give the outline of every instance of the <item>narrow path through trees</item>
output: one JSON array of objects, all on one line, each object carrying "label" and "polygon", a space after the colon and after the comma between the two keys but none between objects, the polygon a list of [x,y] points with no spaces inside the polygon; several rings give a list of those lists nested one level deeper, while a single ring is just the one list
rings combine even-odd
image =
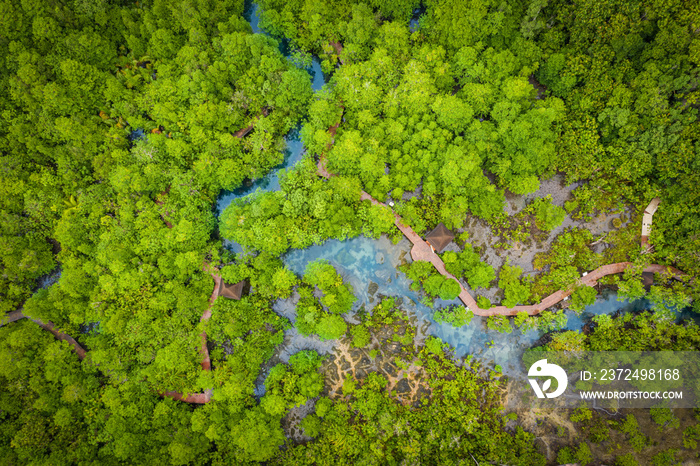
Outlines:
[{"label": "narrow path through trees", "polygon": [[[533,305],[523,305],[510,308],[498,306],[482,310],[468,291],[460,284],[461,290],[459,297],[466,307],[479,316],[505,315],[512,316],[520,312],[525,312],[530,315],[534,315],[558,303],[571,294],[573,290],[560,290],[544,298],[541,302]],[[411,255],[413,259],[431,262],[442,275],[448,278],[455,279],[446,269],[442,260],[432,249],[427,242],[402,221],[401,217],[385,204],[378,201],[362,190],[360,198],[392,210],[396,226],[412,243]],[[0,322],[0,326],[23,319],[28,318],[53,334],[55,338],[65,341],[71,345],[81,361],[86,357],[87,352],[73,337],[57,329],[55,324],[26,316],[21,308],[6,315]],[[579,281],[581,285],[594,286],[601,277],[619,273],[634,265],[628,261],[602,266],[582,277]],[[160,395],[179,401],[196,404],[203,404],[211,401],[213,390],[208,389],[201,393],[192,393],[184,394],[174,391],[161,392]],[[209,304],[200,318],[200,322],[207,322],[211,317],[211,310],[218,293],[222,279],[215,268],[206,262],[202,269],[214,279],[215,285],[209,300]],[[207,344],[207,333],[202,331],[200,353],[203,357],[201,364],[203,370],[211,371],[211,362]],[[655,264],[645,267],[644,272],[670,273],[678,277],[686,274],[676,268]],[[327,179],[335,175],[327,170],[325,156],[321,155],[317,168],[317,174]],[[334,137],[340,122],[339,122],[328,130]],[[168,228],[172,228],[172,224],[163,216],[164,222]],[[163,205],[162,201],[157,199],[156,204]],[[160,195],[167,195],[166,191]]]},{"label": "narrow path through trees", "polygon": [[[466,307],[479,316],[491,316],[496,315],[513,316],[520,312],[525,312],[529,315],[535,315],[560,302],[572,294],[573,289],[563,290],[558,291],[546,297],[537,304],[516,306],[509,308],[505,306],[497,306],[486,309],[480,308],[467,289],[457,280],[460,285],[461,291],[459,297]],[[393,211],[395,218],[396,227],[414,244],[411,250],[411,257],[415,260],[431,262],[442,275],[448,278],[455,279],[446,269],[442,260],[424,239],[414,232],[411,227],[404,224],[400,216]],[[621,262],[602,266],[583,276],[579,281],[580,285],[594,286],[601,277],[620,273],[633,265],[631,262]],[[669,272],[678,277],[686,274],[674,267],[653,264],[646,267],[643,271],[658,273]],[[327,170],[325,156],[321,155],[317,167],[317,174],[327,179],[335,175]],[[391,209],[389,206],[376,200],[366,192],[362,191],[360,200],[368,200],[374,204]],[[337,129],[337,125],[333,128],[333,135]]]},{"label": "narrow path through trees", "polygon": [[[57,329],[54,323],[50,321],[46,323],[39,319],[32,318],[24,314],[21,308],[6,315],[0,322],[0,326],[6,325],[13,322],[27,318],[53,334],[56,339],[65,341],[71,345],[78,358],[82,360],[86,357],[87,351],[71,336]],[[177,401],[182,401],[190,403],[199,404],[208,403],[211,399],[213,390],[209,389],[203,392],[205,393],[184,394],[174,391],[169,391],[161,392],[160,395],[171,398]],[[209,272],[215,282],[214,289],[210,297],[208,306],[200,318],[201,322],[209,320],[211,316],[211,310],[214,302],[218,294],[219,286],[222,279],[214,270],[207,270],[210,266],[206,265],[204,270]],[[207,336],[205,331],[201,335],[202,341],[200,349],[203,359],[201,365],[203,370],[207,371],[211,371],[211,363],[209,353],[207,346]]]},{"label": "narrow path through trees", "polygon": [[62,332],[56,328],[55,324],[50,321],[46,322],[46,323],[39,319],[29,317],[23,313],[21,308],[6,315],[0,323],[1,326],[26,318],[36,323],[43,328],[53,334],[56,339],[65,341],[71,345],[74,351],[78,356],[80,360],[84,359],[87,353],[85,349],[71,336]]}]

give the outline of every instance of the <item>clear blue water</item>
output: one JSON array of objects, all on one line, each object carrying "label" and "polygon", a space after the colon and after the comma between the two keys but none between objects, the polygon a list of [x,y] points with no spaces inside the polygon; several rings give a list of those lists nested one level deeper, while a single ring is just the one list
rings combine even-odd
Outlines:
[{"label": "clear blue water", "polygon": [[[272,191],[280,189],[280,181],[281,170],[291,167],[303,158],[304,148],[299,136],[299,127],[289,133],[285,136],[286,148],[284,151],[284,158],[282,162],[263,177],[255,180],[245,182],[242,186],[231,191],[222,191],[217,200],[216,207],[218,217],[234,199],[245,197],[259,190],[264,191]],[[242,252],[242,248],[238,243],[224,239],[224,246],[230,251],[234,253],[238,253]]]},{"label": "clear blue water", "polygon": [[409,28],[410,32],[416,32],[420,27],[420,18],[424,15],[425,11],[425,7],[422,7],[414,9],[412,17],[409,23]]},{"label": "clear blue water", "polygon": [[[219,214],[230,204],[233,199],[244,197],[259,190],[266,191],[280,190],[279,177],[280,171],[291,167],[301,160],[304,150],[299,133],[300,128],[296,127],[285,136],[286,147],[283,161],[271,170],[268,174],[261,178],[247,182],[243,185],[231,191],[223,191],[217,201],[217,210]],[[314,91],[319,91],[326,82],[326,78],[322,71],[319,60],[313,56],[311,66],[306,69],[310,77]],[[244,16],[250,24],[254,33],[266,34],[259,26],[259,6],[255,3],[246,2]],[[284,54],[287,58],[291,57],[290,50],[285,46]]]},{"label": "clear blue water", "polygon": [[597,299],[595,303],[585,308],[581,313],[577,313],[571,310],[566,310],[565,313],[568,318],[566,330],[579,330],[595,316],[605,314],[612,314],[619,310],[621,313],[634,312],[651,308],[650,303],[644,299],[636,300],[631,302],[626,299],[618,302],[616,293],[607,291],[604,291]]},{"label": "clear blue water", "polygon": [[[221,214],[234,199],[245,197],[259,190],[264,191],[274,191],[280,189],[279,178],[282,170],[290,168],[300,161],[304,153],[304,148],[299,135],[300,128],[298,127],[288,133],[285,137],[286,146],[283,161],[262,178],[247,181],[241,186],[233,190],[225,190],[219,195],[216,205],[217,216]],[[312,84],[312,89],[319,92],[326,83],[326,77],[322,71],[320,61],[314,55],[311,62],[311,66],[305,69],[309,74]],[[253,33],[266,34],[266,32],[259,27],[260,15],[259,7],[256,3],[246,2],[244,9],[244,16],[251,26]],[[235,253],[243,252],[241,246],[237,243],[224,239],[224,247]],[[280,44],[280,51],[291,61],[291,51],[287,40],[282,40]]]},{"label": "clear blue water", "polygon": [[147,136],[146,135],[143,129],[134,129],[136,130],[132,130],[128,137],[129,140],[132,144],[140,139],[141,139]]},{"label": "clear blue water", "polygon": [[222,192],[217,200],[217,210],[219,214],[235,199],[247,196],[259,190],[266,191],[272,191],[280,189],[279,179],[281,170],[291,167],[301,159],[304,151],[304,148],[299,136],[299,127],[286,135],[285,140],[287,146],[284,152],[284,158],[282,162],[271,170],[268,174],[261,178],[245,183],[235,190]]},{"label": "clear blue water", "polygon": [[[217,212],[220,215],[233,199],[244,197],[257,191],[258,189],[264,191],[274,191],[280,189],[279,179],[280,171],[291,167],[301,160],[305,149],[300,138],[300,126],[289,132],[285,137],[286,146],[282,163],[273,168],[269,173],[261,178],[245,182],[242,186],[230,191],[225,190],[219,196],[217,200]],[[316,57],[313,57],[312,66],[307,69],[312,83],[312,88],[316,91],[320,90],[325,83],[325,76],[321,69],[320,63]]]},{"label": "clear blue water", "polygon": [[[515,327],[509,335],[486,328],[486,318],[475,316],[469,325],[454,329],[450,324],[434,322],[432,309],[420,303],[420,295],[410,289],[410,282],[405,275],[397,270],[403,256],[410,257],[410,243],[405,238],[395,246],[385,236],[376,241],[362,236],[343,241],[333,240],[301,250],[291,250],[282,258],[287,267],[298,275],[302,276],[308,263],[320,258],[328,260],[353,287],[357,299],[353,312],[363,306],[369,310],[380,301],[380,295],[403,298],[403,305],[414,318],[420,334],[437,336],[454,348],[455,356],[460,357],[471,354],[487,365],[499,364],[505,374],[520,372],[519,363],[523,351],[533,345],[543,335],[538,329],[523,333]],[[217,202],[217,211],[222,212],[233,199],[244,197],[258,190],[279,190],[279,170],[291,167],[300,160],[304,151],[297,129],[286,136],[287,146],[283,162],[264,177],[253,181],[235,190],[222,193]],[[638,311],[651,307],[647,300],[617,301],[615,293],[602,293],[593,304],[579,314],[567,309],[567,330],[579,330],[596,315]],[[315,349],[321,353],[332,352],[333,342],[324,342],[315,337],[304,337],[292,329],[287,332],[279,356],[284,360],[301,349]],[[264,33],[259,26],[258,4],[246,2],[245,16],[255,33]],[[314,90],[320,90],[326,80],[315,56],[309,71]],[[294,305],[292,298],[275,302],[274,309],[294,321]],[[416,9],[410,23],[411,32],[417,30],[423,9]],[[435,308],[445,307],[451,304],[461,304],[460,300],[448,301],[436,300]],[[236,253],[241,251],[240,245],[225,240],[227,247]],[[289,58],[288,42],[282,41],[280,50]],[[369,294],[370,283],[375,283],[378,287],[375,293]],[[678,319],[689,317],[686,312],[676,313]]]},{"label": "clear blue water", "polygon": [[[248,21],[251,26],[253,33],[268,35],[267,32],[260,28],[259,24],[260,20],[260,7],[255,3],[246,1],[244,9],[244,18]],[[312,81],[312,88],[317,91],[321,89],[326,82],[325,77],[321,69],[320,61],[314,55],[311,66],[307,68],[307,72],[311,75]],[[284,38],[280,42],[280,50],[283,55],[288,58],[291,58],[292,51],[289,46],[289,40]]]},{"label": "clear blue water", "polygon": [[610,315],[618,312],[622,314],[650,309],[662,312],[667,313],[675,318],[676,322],[689,319],[694,320],[700,325],[700,314],[696,313],[689,309],[680,309],[663,307],[661,308],[657,307],[648,300],[643,298],[632,301],[626,299],[618,301],[616,293],[609,290],[604,290],[597,298],[596,302],[592,305],[586,307],[581,313],[577,313],[571,310],[565,312],[568,318],[566,330],[579,330],[595,316],[606,314]]},{"label": "clear blue water", "polygon": [[[454,348],[456,357],[472,354],[486,363],[500,364],[506,373],[511,363],[517,364],[523,351],[540,338],[540,332],[532,331],[523,335],[516,329],[510,334],[503,334],[486,329],[486,318],[475,316],[470,324],[457,329],[446,323],[438,324],[433,318],[433,309],[420,303],[421,295],[410,289],[410,280],[396,268],[400,265],[402,255],[409,257],[411,244],[405,239],[395,246],[385,237],[375,240],[361,236],[343,241],[334,240],[302,250],[291,250],[282,258],[288,268],[301,276],[308,263],[320,258],[328,260],[353,287],[358,300],[353,309],[357,310],[362,306],[369,310],[380,301],[379,295],[399,297],[403,298],[403,305],[416,320],[416,324],[422,333],[439,337]],[[461,304],[460,300],[448,301],[436,300],[435,309],[453,304]],[[367,293],[371,282],[377,283],[378,288],[374,296]]]},{"label": "clear blue water", "polygon": [[[397,270],[402,256],[409,257],[410,243],[405,239],[395,246],[385,237],[375,240],[361,236],[343,241],[334,240],[302,250],[292,250],[283,257],[284,263],[298,275],[302,275],[308,263],[320,258],[328,260],[353,287],[358,300],[353,307],[355,311],[363,306],[370,310],[379,300],[379,295],[404,297],[403,305],[416,319],[417,326],[427,335],[437,336],[454,348],[456,357],[460,357],[471,354],[487,365],[499,364],[506,375],[520,370],[519,364],[522,353],[542,337],[543,332],[533,330],[523,333],[511,323],[513,330],[510,334],[500,333],[486,328],[487,318],[475,316],[469,325],[457,328],[446,323],[438,324],[433,318],[433,310],[420,303],[420,295],[409,288],[410,282],[405,275]],[[570,310],[564,311],[568,319],[566,329],[579,330],[596,315],[631,312],[653,308],[647,300],[618,301],[615,292],[604,292],[597,298],[596,303],[587,307],[580,315]],[[461,304],[460,300],[448,301],[436,300],[435,308],[445,307],[451,304]],[[379,287],[374,295],[367,293],[371,281]],[[685,312],[675,312],[678,319],[689,317]]]},{"label": "clear blue water", "polygon": [[322,71],[320,62],[317,57],[314,56],[312,59],[312,63],[311,67],[307,69],[312,78],[312,89],[315,91],[319,91],[325,85],[326,81],[326,77]]},{"label": "clear blue water", "polygon": [[255,2],[246,1],[244,6],[244,10],[243,17],[248,21],[251,26],[253,33],[263,33],[259,26],[260,14],[259,10],[259,6]]}]

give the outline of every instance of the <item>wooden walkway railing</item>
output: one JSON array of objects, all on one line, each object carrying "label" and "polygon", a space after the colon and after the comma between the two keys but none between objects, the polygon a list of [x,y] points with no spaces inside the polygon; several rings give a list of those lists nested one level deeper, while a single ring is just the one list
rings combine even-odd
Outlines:
[{"label": "wooden walkway railing", "polygon": [[46,323],[39,319],[32,318],[24,314],[21,308],[8,314],[2,319],[0,321],[0,326],[2,326],[26,318],[36,323],[44,329],[53,334],[56,339],[63,340],[70,344],[80,360],[84,359],[87,353],[85,349],[71,336],[60,331],[56,327],[51,321],[46,322]]},{"label": "wooden walkway railing", "polygon": [[[480,309],[472,295],[460,284],[461,290],[459,298],[475,315],[484,316],[499,315],[512,316],[520,312],[525,312],[530,315],[534,315],[558,303],[571,294],[571,291],[558,291],[546,297],[539,304],[510,307],[498,306],[487,309]],[[411,255],[413,259],[431,262],[442,275],[448,278],[455,279],[446,269],[442,260],[423,239],[402,221],[401,217],[385,204],[378,201],[362,190],[360,199],[391,209],[395,217],[395,225],[412,243]],[[620,262],[599,267],[581,278],[580,282],[585,285],[594,286],[600,278],[608,275],[620,273],[633,264],[629,262]],[[55,325],[50,321],[46,323],[38,319],[29,318],[59,339],[68,342],[73,348],[80,360],[84,359],[87,353],[77,341],[69,335],[57,330]],[[174,391],[161,392],[160,395],[179,401],[196,404],[203,404],[211,401],[213,390],[208,388],[204,393],[184,394]],[[218,293],[222,277],[206,263],[202,270],[210,273],[215,282],[215,287],[209,299],[209,305],[200,318],[200,323],[211,319],[211,310]],[[200,349],[203,359],[201,363],[202,370],[211,371],[211,362],[207,344],[207,332],[202,332]],[[668,272],[678,277],[686,274],[674,267],[653,264],[646,267],[643,271],[658,273]],[[23,314],[22,308],[6,315],[0,322],[0,326],[29,317]],[[327,170],[325,156],[321,154],[316,173],[325,178],[336,176]],[[340,122],[339,122],[328,130],[334,137]],[[172,229],[172,224],[163,218],[167,227]],[[162,200],[156,202],[162,205]]]},{"label": "wooden walkway railing", "polygon": [[[411,227],[404,224],[401,217],[392,210],[395,217],[395,223],[397,227],[412,243],[411,256],[414,260],[420,260],[430,262],[443,276],[456,280],[460,285],[461,290],[459,297],[466,307],[476,315],[483,316],[491,316],[496,315],[513,316],[520,312],[525,312],[529,315],[535,315],[560,302],[573,293],[569,290],[561,290],[551,294],[538,303],[531,305],[520,305],[509,308],[505,306],[497,306],[486,309],[480,308],[467,289],[451,274],[447,271],[444,263],[425,240],[413,231]],[[618,274],[634,264],[627,262],[620,262],[599,267],[581,278],[579,283],[589,286],[594,286],[600,278],[609,275]],[[643,271],[658,273],[669,272],[678,277],[685,273],[673,267],[653,264],[646,267]],[[317,168],[317,174],[325,178],[336,176],[327,170],[325,156],[321,155]],[[392,209],[385,204],[378,201],[362,190],[360,200],[369,200],[373,204]],[[333,128],[333,135],[337,129],[337,125]]]}]

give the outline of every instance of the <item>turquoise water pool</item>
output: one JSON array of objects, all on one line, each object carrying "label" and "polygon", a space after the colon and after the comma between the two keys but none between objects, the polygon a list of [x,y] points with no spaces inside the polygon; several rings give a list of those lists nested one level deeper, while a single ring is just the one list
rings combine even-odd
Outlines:
[{"label": "turquoise water pool", "polygon": [[[523,333],[513,326],[513,331],[507,335],[486,328],[486,318],[475,316],[469,325],[454,329],[450,324],[434,322],[432,309],[420,303],[421,295],[410,289],[410,281],[397,268],[404,257],[410,258],[411,243],[405,238],[395,246],[385,237],[375,240],[361,236],[343,241],[333,240],[301,250],[291,250],[282,258],[286,266],[298,275],[303,275],[307,264],[317,259],[327,259],[353,287],[357,300],[353,309],[346,317],[350,322],[354,321],[352,314],[363,307],[370,310],[384,295],[402,298],[404,307],[414,319],[421,336],[432,335],[440,338],[454,348],[455,356],[460,357],[470,354],[486,364],[499,364],[506,374],[516,369],[523,351],[542,338],[543,332],[533,330]],[[283,162],[264,177],[253,181],[235,190],[223,192],[216,203],[219,214],[235,199],[247,196],[258,190],[268,191],[280,189],[279,180],[280,170],[290,168],[302,158],[304,151],[298,128],[286,136],[287,147]],[[581,330],[595,315],[637,311],[651,308],[650,303],[644,299],[631,302],[626,300],[618,301],[615,292],[605,292],[598,296],[596,302],[578,314],[570,310],[565,311],[568,330]],[[335,342],[325,342],[315,337],[305,337],[292,329],[287,331],[285,341],[280,350],[280,359],[285,360],[300,349],[314,349],[323,354],[331,353]],[[307,69],[315,91],[319,91],[327,81],[315,56],[311,67]],[[259,28],[259,9],[256,3],[247,3],[245,15],[255,33],[266,33]],[[294,322],[295,315],[293,298],[275,302],[274,309]],[[450,302],[435,300],[435,308],[462,303],[458,299]],[[241,252],[240,245],[225,240],[225,245],[234,252]],[[283,41],[280,46],[285,56],[290,57],[288,42]],[[676,312],[678,319],[690,316],[686,312]]]}]

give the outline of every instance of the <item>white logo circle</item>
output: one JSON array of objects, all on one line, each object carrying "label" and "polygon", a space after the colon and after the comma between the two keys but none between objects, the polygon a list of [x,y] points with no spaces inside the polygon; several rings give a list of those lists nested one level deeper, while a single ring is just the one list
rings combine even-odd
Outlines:
[{"label": "white logo circle", "polygon": [[555,364],[547,363],[547,359],[542,359],[535,362],[530,368],[528,372],[528,376],[543,377],[552,377],[556,380],[558,385],[556,390],[551,393],[544,393],[551,387],[551,379],[547,379],[541,388],[537,380],[533,379],[528,379],[530,384],[538,398],[555,398],[561,395],[566,389],[568,382],[567,374],[561,367]]}]

